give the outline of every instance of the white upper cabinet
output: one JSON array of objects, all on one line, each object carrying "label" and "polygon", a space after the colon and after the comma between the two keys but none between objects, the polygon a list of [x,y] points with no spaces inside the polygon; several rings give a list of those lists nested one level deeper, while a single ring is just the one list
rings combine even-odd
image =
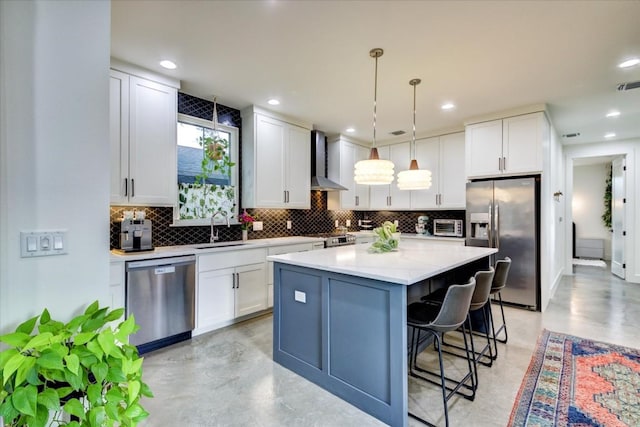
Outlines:
[{"label": "white upper cabinet", "polygon": [[518,175],[541,172],[543,165],[543,147],[549,142],[549,125],[543,112],[537,112],[493,121],[474,124],[466,126],[466,173],[468,178],[508,175]]},{"label": "white upper cabinet", "polygon": [[416,159],[420,168],[432,171],[432,186],[426,190],[411,190],[411,209],[464,209],[466,205],[466,178],[460,166],[465,156],[465,132],[461,132],[441,136],[416,140]]},{"label": "white upper cabinet", "polygon": [[242,206],[249,208],[275,208],[310,209],[310,162],[311,140],[310,125],[278,117],[266,110],[252,107],[242,111],[243,127],[242,140]]},{"label": "white upper cabinet", "polygon": [[110,200],[111,204],[165,206],[173,206],[176,200],[177,177],[176,150],[177,88],[116,70],[111,70],[110,94],[111,190]]},{"label": "white upper cabinet", "polygon": [[391,160],[394,164],[394,181],[389,185],[380,185],[370,186],[370,210],[406,210],[411,208],[411,192],[406,190],[400,190],[397,186],[397,173],[402,170],[408,169],[411,159],[409,142],[386,146],[378,147],[379,158]]},{"label": "white upper cabinet", "polygon": [[328,159],[328,165],[327,174],[328,178],[338,183],[347,188],[347,190],[328,192],[328,210],[369,210],[369,186],[356,184],[354,178],[354,167],[355,163],[368,158],[370,149],[352,142],[341,135],[335,138],[329,139],[327,147]]}]

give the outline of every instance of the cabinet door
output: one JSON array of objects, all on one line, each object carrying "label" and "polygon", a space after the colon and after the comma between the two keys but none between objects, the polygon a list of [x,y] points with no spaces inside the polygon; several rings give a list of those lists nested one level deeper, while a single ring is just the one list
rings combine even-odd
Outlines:
[{"label": "cabinet door", "polygon": [[[370,197],[369,204],[371,210],[390,210],[389,197],[391,193],[390,185],[371,185],[369,188],[369,193]],[[384,146],[382,147],[378,147],[378,152],[380,159],[390,159],[390,154],[389,146]],[[399,166],[395,165],[396,169]]]},{"label": "cabinet door", "polygon": [[148,204],[172,206],[176,201],[177,182],[176,161],[177,91],[173,88],[133,76],[130,76],[129,173],[130,182],[129,195],[129,202],[139,204]]},{"label": "cabinet door", "polygon": [[259,311],[267,308],[267,291],[265,263],[260,263],[235,268],[236,274],[235,317],[239,317]]},{"label": "cabinet door", "polygon": [[[432,184],[430,188],[425,190],[411,190],[411,209],[431,209],[439,207],[437,203],[440,184],[439,173],[440,141],[438,137],[424,139],[416,140],[416,159],[420,169],[426,169],[432,172]],[[463,171],[457,171],[464,177]]]},{"label": "cabinet door", "polygon": [[464,209],[466,205],[466,178],[460,167],[462,161],[465,157],[465,135],[463,131],[459,133],[445,135],[440,137],[440,170],[439,183],[440,193],[439,208],[447,208]]},{"label": "cabinet door", "polygon": [[545,129],[544,123],[545,123],[544,113],[538,113],[530,114],[503,119],[503,156],[505,157],[504,172],[512,174],[521,173],[539,172],[542,171],[542,163],[543,141]]},{"label": "cabinet door", "polygon": [[410,147],[410,142],[405,142],[407,143],[396,144],[389,146],[389,159],[395,164],[394,171],[395,175],[394,180],[390,186],[391,205],[389,209],[396,210],[402,209],[407,210],[411,208],[411,191],[407,190],[400,190],[397,185],[397,174],[401,171],[409,168],[411,159],[412,159]]},{"label": "cabinet door", "polygon": [[500,165],[502,154],[502,119],[493,121],[475,124],[467,126],[465,131],[466,147],[465,153],[466,163],[466,177],[496,176],[502,173]]},{"label": "cabinet door", "polygon": [[358,206],[356,197],[357,195],[357,190],[354,178],[354,166],[357,161],[356,152],[357,148],[356,145],[345,142],[340,142],[340,156],[339,160],[340,166],[340,178],[339,183],[348,189],[347,190],[339,191],[334,195],[339,195],[340,201],[340,205],[339,209],[350,210],[355,210]]},{"label": "cabinet door", "polygon": [[285,155],[287,167],[285,170],[287,180],[285,189],[288,193],[286,206],[287,208],[310,209],[310,182],[311,178],[310,165],[311,136],[309,130],[293,125],[287,125],[287,142]]},{"label": "cabinet door", "polygon": [[283,207],[285,202],[285,171],[286,167],[285,160],[285,134],[287,125],[283,122],[257,114],[256,117],[256,178],[255,186],[256,190],[255,203],[257,207]]},{"label": "cabinet door", "polygon": [[231,321],[234,317],[234,300],[235,270],[231,268],[203,272],[198,274],[197,301],[197,322],[196,327],[200,330],[212,328],[221,323]]},{"label": "cabinet door", "polygon": [[110,70],[110,113],[109,117],[110,123],[110,163],[111,167],[110,188],[110,202],[113,204],[120,204],[128,202],[127,187],[126,189],[129,172],[129,75],[115,70]]}]

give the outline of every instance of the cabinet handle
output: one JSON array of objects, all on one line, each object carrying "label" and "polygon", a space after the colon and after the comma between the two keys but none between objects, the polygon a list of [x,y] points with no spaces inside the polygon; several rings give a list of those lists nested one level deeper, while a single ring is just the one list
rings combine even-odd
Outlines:
[{"label": "cabinet handle", "polygon": [[236,277],[236,289],[239,289],[240,286],[239,273],[235,273]]},{"label": "cabinet handle", "polygon": [[355,205],[358,206],[359,206],[359,196],[355,196]]},{"label": "cabinet handle", "polygon": [[507,169],[506,161],[506,157],[503,157],[503,171],[506,171]]},{"label": "cabinet handle", "polygon": [[500,157],[498,158],[499,162],[499,170],[502,171],[502,157]]},{"label": "cabinet handle", "polygon": [[283,192],[283,202],[286,203],[287,201],[287,196],[286,192],[287,193],[285,189]]},{"label": "cabinet handle", "polygon": [[124,195],[125,197],[128,196],[128,179],[126,178],[124,178]]},{"label": "cabinet handle", "polygon": [[135,179],[131,178],[131,197],[134,197],[135,195],[134,184],[134,180]]},{"label": "cabinet handle", "polygon": [[287,203],[291,202],[290,201],[290,193],[287,189]]}]

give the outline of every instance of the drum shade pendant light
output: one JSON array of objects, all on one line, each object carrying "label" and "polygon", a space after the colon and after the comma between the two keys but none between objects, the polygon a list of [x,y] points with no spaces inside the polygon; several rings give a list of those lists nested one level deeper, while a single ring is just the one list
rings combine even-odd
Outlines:
[{"label": "drum shade pendant light", "polygon": [[429,189],[431,186],[431,172],[428,170],[423,170],[419,169],[415,154],[416,114],[416,86],[421,83],[421,79],[413,79],[408,83],[413,86],[413,134],[411,148],[412,156],[409,169],[398,173],[398,180],[397,185],[400,190],[416,190]]},{"label": "drum shade pendant light", "polygon": [[378,152],[376,146],[376,121],[377,99],[377,88],[378,58],[383,55],[383,50],[379,48],[375,48],[370,51],[370,56],[375,58],[374,101],[373,116],[373,141],[369,159],[359,161],[355,164],[354,179],[357,184],[372,185],[388,185],[394,180],[394,165],[391,161],[379,159]]}]

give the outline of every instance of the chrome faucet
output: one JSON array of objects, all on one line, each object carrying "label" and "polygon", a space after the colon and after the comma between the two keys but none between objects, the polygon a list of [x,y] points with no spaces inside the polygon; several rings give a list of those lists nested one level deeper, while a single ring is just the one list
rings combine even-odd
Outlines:
[{"label": "chrome faucet", "polygon": [[[227,223],[227,227],[230,227],[230,219],[227,212],[223,211],[217,211],[212,215],[211,220],[210,242],[211,243],[215,243],[219,238],[218,231],[214,224],[216,216],[221,215],[225,217]],[[215,234],[214,232],[215,229]]]}]

